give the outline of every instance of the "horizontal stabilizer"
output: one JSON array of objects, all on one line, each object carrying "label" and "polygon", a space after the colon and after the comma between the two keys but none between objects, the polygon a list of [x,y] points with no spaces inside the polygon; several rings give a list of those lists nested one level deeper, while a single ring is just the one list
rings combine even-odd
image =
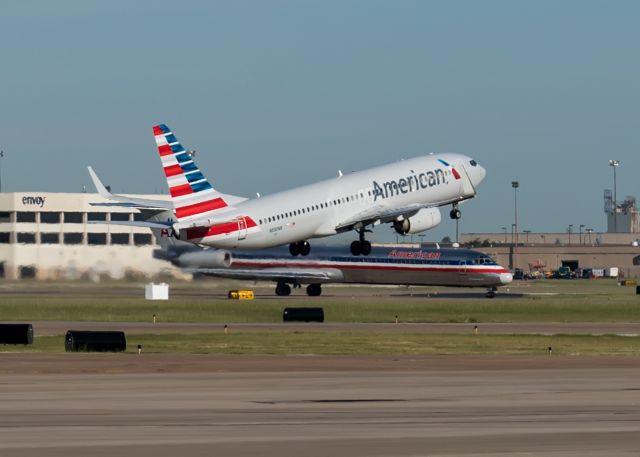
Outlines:
[{"label": "horizontal stabilizer", "polygon": [[122,207],[157,210],[172,210],[173,206],[170,201],[147,199],[132,198],[111,193],[101,181],[90,165],[88,169],[90,176],[97,191],[101,197],[110,201],[107,203],[89,203],[93,206],[101,206]]},{"label": "horizontal stabilizer", "polygon": [[88,221],[89,224],[102,224],[117,225],[137,227],[146,228],[157,228],[162,229],[171,228],[171,223],[169,222],[164,223],[162,222],[138,221]]}]

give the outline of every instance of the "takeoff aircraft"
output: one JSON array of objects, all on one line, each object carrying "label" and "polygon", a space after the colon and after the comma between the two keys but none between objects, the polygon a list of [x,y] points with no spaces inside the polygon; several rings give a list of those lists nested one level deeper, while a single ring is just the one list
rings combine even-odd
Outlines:
[{"label": "takeoff aircraft", "polygon": [[338,248],[316,247],[313,254],[306,258],[291,258],[280,248],[257,251],[227,251],[215,249],[187,248],[177,245],[167,245],[167,241],[157,238],[164,248],[154,251],[154,257],[167,260],[189,272],[234,279],[273,281],[277,283],[275,291],[280,297],[291,294],[291,285],[296,286],[307,284],[307,295],[316,296],[321,294],[321,285],[327,283],[414,285],[465,287],[486,287],[488,297],[493,297],[498,287],[512,282],[512,273],[481,252],[459,248],[428,248],[386,247],[374,246],[369,257],[344,255]]},{"label": "takeoff aircraft", "polygon": [[358,240],[351,242],[351,254],[356,255],[368,255],[371,251],[371,243],[364,238],[369,228],[382,223],[390,223],[399,234],[412,234],[421,232],[439,225],[441,217],[438,207],[451,204],[450,218],[457,219],[461,217],[458,203],[476,196],[476,188],[485,176],[485,169],[469,157],[454,153],[431,154],[344,175],[340,172],[338,177],[251,200],[245,198],[221,193],[214,188],[194,162],[193,154],[182,146],[167,126],[163,124],[152,127],[172,201],[139,200],[112,194],[104,187],[90,166],[89,171],[98,192],[113,205],[162,211],[172,209],[176,219],[163,222],[123,221],[118,224],[165,228],[181,240],[196,244],[226,249],[259,249],[289,244],[290,254],[306,256],[310,251],[309,239],[329,236],[353,230],[358,233]]}]

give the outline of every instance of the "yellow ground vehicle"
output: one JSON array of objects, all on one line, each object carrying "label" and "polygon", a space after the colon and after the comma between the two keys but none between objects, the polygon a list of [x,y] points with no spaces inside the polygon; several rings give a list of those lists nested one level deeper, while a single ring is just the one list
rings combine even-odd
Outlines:
[{"label": "yellow ground vehicle", "polygon": [[255,296],[253,290],[230,290],[228,293],[228,298],[231,299],[244,299],[251,300],[255,298]]}]

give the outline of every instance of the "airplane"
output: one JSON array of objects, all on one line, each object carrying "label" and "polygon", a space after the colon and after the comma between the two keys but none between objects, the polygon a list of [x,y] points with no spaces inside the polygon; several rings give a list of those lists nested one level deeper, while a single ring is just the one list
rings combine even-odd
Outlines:
[{"label": "airplane", "polygon": [[390,223],[397,232],[404,235],[418,233],[437,226],[441,221],[440,206],[451,205],[450,217],[457,220],[462,216],[457,204],[476,196],[476,188],[485,177],[486,170],[473,159],[464,155],[451,153],[430,154],[347,174],[339,173],[338,177],[253,199],[224,194],[215,189],[196,165],[193,152],[186,150],[164,123],[153,127],[154,136],[169,189],[170,201],[139,199],[113,194],[107,190],[91,167],[89,173],[99,194],[110,202],[96,205],[133,207],[143,210],[172,211],[175,219],[154,222],[136,221],[108,222],[154,228],[164,228],[181,240],[200,245],[226,249],[254,250],[289,244],[290,255],[307,256],[311,249],[308,239],[330,236],[353,230],[358,233],[358,239],[351,243],[350,250],[353,255],[370,255],[371,243],[364,238],[369,228],[383,223]]},{"label": "airplane", "polygon": [[228,251],[215,249],[189,248],[184,249],[178,246],[165,246],[155,251],[153,257],[169,261],[187,272],[233,279],[271,281],[276,282],[275,294],[279,296],[288,296],[291,292],[291,285],[298,287],[307,283],[307,295],[318,296],[322,293],[322,284],[332,283],[474,287],[487,288],[487,297],[493,298],[498,287],[511,283],[513,276],[511,272],[498,264],[484,253],[464,248],[422,248],[373,246],[370,256],[364,257],[344,254],[336,247],[317,246],[308,258],[292,258],[281,248],[256,251]]}]

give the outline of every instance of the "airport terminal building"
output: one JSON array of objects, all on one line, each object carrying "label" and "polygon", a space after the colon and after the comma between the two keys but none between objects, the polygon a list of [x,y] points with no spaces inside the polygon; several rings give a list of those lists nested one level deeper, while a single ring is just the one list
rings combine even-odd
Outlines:
[{"label": "airport terminal building", "polygon": [[[128,208],[90,205],[107,202],[97,194],[85,193],[13,192],[0,194],[0,278],[13,279],[34,278],[38,279],[83,278],[97,279],[101,277],[122,278],[128,275],[149,277],[160,274],[181,275],[179,270],[164,261],[154,259],[151,252],[158,247],[149,229],[93,222],[137,220],[142,216],[137,210]],[[139,195],[138,198],[167,199],[165,195]]]}]

